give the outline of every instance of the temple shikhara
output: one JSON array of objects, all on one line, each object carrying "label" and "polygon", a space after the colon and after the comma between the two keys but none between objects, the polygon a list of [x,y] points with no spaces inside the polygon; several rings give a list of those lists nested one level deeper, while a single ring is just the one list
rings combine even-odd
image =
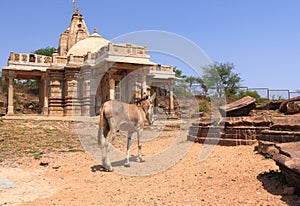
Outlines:
[{"label": "temple shikhara", "polygon": [[2,75],[9,84],[8,93],[8,104],[7,115],[14,114],[14,80],[37,80],[39,87],[39,102],[40,114],[44,115],[59,116],[72,116],[70,115],[92,116],[97,114],[102,103],[110,99],[115,99],[126,102],[131,102],[142,97],[146,93],[151,94],[155,92],[160,96],[168,94],[169,105],[168,109],[171,114],[174,108],[173,92],[174,82],[176,78],[172,66],[164,66],[151,61],[146,46],[141,46],[129,44],[115,44],[99,35],[96,29],[90,34],[85,22],[83,15],[76,9],[73,13],[69,27],[60,36],[58,50],[51,56],[46,56],[29,53],[28,54],[11,52],[9,55],[8,64],[2,70]]}]

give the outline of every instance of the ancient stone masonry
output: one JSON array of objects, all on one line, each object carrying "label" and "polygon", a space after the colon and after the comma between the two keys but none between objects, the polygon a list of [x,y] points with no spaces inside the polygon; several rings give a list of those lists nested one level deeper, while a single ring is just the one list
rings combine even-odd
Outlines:
[{"label": "ancient stone masonry", "polygon": [[[196,142],[203,143],[226,145],[242,145],[255,144],[258,140],[261,147],[275,143],[294,142],[300,141],[300,116],[282,116],[275,117],[268,113],[261,115],[259,115],[249,109],[249,105],[252,105],[255,101],[251,98],[246,97],[230,104],[220,107],[220,111],[224,114],[230,114],[235,117],[226,117],[207,120],[203,120],[198,123],[194,123],[192,127],[190,128],[189,139]],[[250,110],[254,116],[236,116],[238,113],[246,111],[246,114],[250,114]],[[264,107],[279,107],[278,103],[275,104],[271,102],[270,105],[264,105]],[[260,110],[263,106],[259,106]],[[253,107],[256,107],[255,103]]]},{"label": "ancient stone masonry", "polygon": [[[250,111],[256,106],[251,98],[247,97],[243,99],[221,107],[220,112],[224,115],[231,115],[235,117],[227,117],[203,120],[198,123],[194,123],[190,130],[188,138],[189,140],[201,143],[227,146],[244,145],[252,145],[258,142],[257,150],[261,153],[270,155],[279,167],[281,171],[286,177],[287,182],[296,188],[300,189],[300,115],[285,115],[277,114],[276,116],[266,113],[263,115],[257,115],[257,112],[252,112],[252,116],[238,116],[238,114],[250,114]],[[297,104],[300,98],[297,97],[290,100],[279,102],[272,102],[257,107],[258,110],[263,110],[264,108],[276,110],[286,113],[295,113],[293,108],[293,112],[289,112],[289,103]]]},{"label": "ancient stone masonry", "polygon": [[256,106],[256,99],[253,98],[249,96],[246,96],[246,97],[226,105],[219,107],[220,112],[223,117],[227,117],[242,116],[247,116],[251,110],[255,108]]},{"label": "ancient stone masonry", "polygon": [[151,61],[146,46],[141,46],[129,44],[115,44],[104,38],[94,28],[94,33],[90,35],[83,16],[77,8],[74,12],[70,23],[67,29],[61,34],[58,47],[58,51],[54,52],[51,57],[33,54],[18,54],[11,52],[9,56],[8,66],[3,67],[3,76],[9,84],[8,105],[8,114],[14,114],[13,101],[13,83],[14,79],[30,79],[39,81],[40,99],[39,103],[40,113],[45,115],[56,116],[71,116],[73,115],[92,116],[97,114],[102,103],[110,99],[117,99],[122,101],[129,102],[133,99],[141,98],[144,93],[158,92],[167,85],[169,92],[169,113],[172,114],[174,109],[173,89],[176,78],[173,70],[173,66],[166,66],[155,63]]},{"label": "ancient stone masonry", "polygon": [[286,114],[291,114],[300,113],[300,96],[293,98],[285,101],[281,103],[280,108],[279,106],[279,111]]},{"label": "ancient stone masonry", "polygon": [[189,135],[189,139],[199,143],[216,144],[225,146],[248,145],[252,145],[257,142],[256,137],[264,130],[270,127],[271,123],[271,119],[268,117],[259,116],[261,117],[234,117],[218,118],[211,120],[198,123],[194,123],[190,130]]},{"label": "ancient stone masonry", "polygon": [[273,122],[272,126],[268,129],[261,132],[261,134],[256,138],[258,139],[260,144],[266,144],[266,142],[277,143],[295,142],[300,141],[300,117],[298,116],[285,116],[283,117],[273,117]]},{"label": "ancient stone masonry", "polygon": [[290,143],[282,143],[264,144],[263,147],[260,145],[261,152],[269,154],[279,167],[281,172],[284,174],[289,185],[299,188],[300,188],[300,149],[299,151],[300,145],[300,141],[296,142]]},{"label": "ancient stone masonry", "polygon": [[64,102],[63,98],[64,94],[64,72],[62,68],[51,68],[50,70],[49,68],[47,73],[49,77],[49,115],[54,116],[63,116],[64,114]]}]

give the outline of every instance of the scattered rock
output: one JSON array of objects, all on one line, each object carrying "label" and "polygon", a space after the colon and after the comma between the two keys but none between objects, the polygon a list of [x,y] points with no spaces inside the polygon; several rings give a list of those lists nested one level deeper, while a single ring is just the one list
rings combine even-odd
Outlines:
[{"label": "scattered rock", "polygon": [[273,154],[272,158],[276,163],[279,167],[281,171],[285,176],[287,182],[290,186],[299,187],[300,183],[300,152],[299,154],[300,148],[300,142],[295,142],[291,143],[285,143],[277,144],[274,146],[278,149],[278,153]]},{"label": "scattered rock", "polygon": [[285,187],[283,191],[283,195],[294,195],[295,189],[294,187]]},{"label": "scattered rock", "polygon": [[54,165],[53,164],[52,169],[59,169],[61,167],[58,165]]},{"label": "scattered rock", "polygon": [[280,108],[279,106],[279,111],[286,114],[291,114],[300,113],[300,96],[296,97],[295,97],[291,99],[285,101],[281,103]]},{"label": "scattered rock", "polygon": [[40,162],[40,166],[48,166],[50,164],[47,162]]}]

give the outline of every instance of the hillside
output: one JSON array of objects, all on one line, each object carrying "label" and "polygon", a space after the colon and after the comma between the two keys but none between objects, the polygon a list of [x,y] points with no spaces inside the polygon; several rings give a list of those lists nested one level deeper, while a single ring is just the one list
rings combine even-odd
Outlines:
[{"label": "hillside", "polygon": [[[28,80],[24,81],[15,81],[14,84],[14,105],[15,113],[18,114],[34,114],[38,113],[38,101],[39,103],[38,94],[38,87],[36,82],[34,81]],[[6,82],[0,78],[0,115],[4,115],[6,113],[7,101],[7,96],[8,86],[7,82]]]}]

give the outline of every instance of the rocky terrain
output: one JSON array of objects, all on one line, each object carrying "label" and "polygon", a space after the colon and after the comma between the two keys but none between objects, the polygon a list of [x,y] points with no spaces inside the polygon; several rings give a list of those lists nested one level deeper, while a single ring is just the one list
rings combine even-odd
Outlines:
[{"label": "rocky terrain", "polygon": [[[14,91],[14,101],[15,113],[18,114],[37,114],[39,111],[39,107],[38,88],[35,81],[17,81],[19,82],[15,82]],[[0,76],[0,115],[2,116],[6,114],[7,98],[7,84]]]}]

